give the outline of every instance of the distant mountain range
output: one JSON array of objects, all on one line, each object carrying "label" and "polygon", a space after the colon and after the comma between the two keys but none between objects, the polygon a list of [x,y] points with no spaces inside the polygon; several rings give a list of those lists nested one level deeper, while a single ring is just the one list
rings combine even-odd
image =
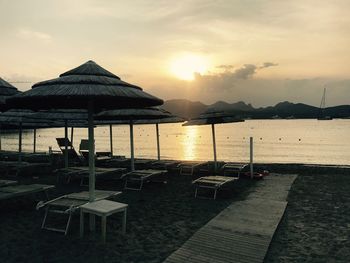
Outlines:
[{"label": "distant mountain range", "polygon": [[[169,100],[165,102],[162,108],[169,111],[174,114],[186,118],[193,118],[197,116],[201,113],[208,110],[215,111],[227,111],[241,118],[263,119],[266,118],[286,118],[290,119],[295,118],[317,118],[319,114],[319,109],[320,108],[301,103],[292,103],[287,101],[278,103],[274,106],[255,108],[251,105],[241,101],[231,104],[223,101],[219,101],[213,104],[209,105],[204,104],[198,101],[194,102],[183,99],[178,99],[174,100]],[[333,118],[350,118],[350,105],[341,105],[339,106],[325,108],[324,114]]]}]

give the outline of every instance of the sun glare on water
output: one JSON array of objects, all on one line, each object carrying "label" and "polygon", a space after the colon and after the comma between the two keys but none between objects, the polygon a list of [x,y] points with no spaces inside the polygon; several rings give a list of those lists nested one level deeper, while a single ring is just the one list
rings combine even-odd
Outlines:
[{"label": "sun glare on water", "polygon": [[202,74],[206,72],[208,67],[207,64],[208,64],[207,60],[203,57],[195,55],[189,54],[187,55],[183,55],[175,58],[171,61],[170,68],[171,73],[178,78],[183,80],[187,80],[189,81],[194,80],[194,73],[198,73]]}]

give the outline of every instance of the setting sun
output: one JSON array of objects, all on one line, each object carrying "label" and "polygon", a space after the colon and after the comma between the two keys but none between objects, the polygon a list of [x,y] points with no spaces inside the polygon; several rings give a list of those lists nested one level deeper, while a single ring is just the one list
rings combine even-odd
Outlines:
[{"label": "setting sun", "polygon": [[183,55],[175,58],[171,61],[170,68],[171,73],[174,75],[178,78],[184,80],[193,80],[194,78],[194,73],[198,73],[202,74],[206,72],[208,67],[208,63],[206,59],[203,57],[191,54],[187,54],[189,55]]}]

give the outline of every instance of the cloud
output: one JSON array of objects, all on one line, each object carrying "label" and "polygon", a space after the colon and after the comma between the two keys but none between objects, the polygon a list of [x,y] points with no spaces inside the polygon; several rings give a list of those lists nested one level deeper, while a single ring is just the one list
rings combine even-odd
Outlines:
[{"label": "cloud", "polygon": [[221,64],[223,65],[216,66],[216,68],[221,69],[229,70],[235,67],[232,65],[227,65]]},{"label": "cloud", "polygon": [[200,81],[221,83],[224,88],[232,87],[236,81],[241,80],[246,80],[253,77],[257,72],[259,70],[270,67],[279,65],[271,62],[264,62],[262,66],[258,66],[253,64],[245,64],[239,68],[238,68],[233,71],[231,70],[235,67],[232,65],[227,65],[223,64],[216,67],[216,68],[225,70],[223,72],[215,74],[210,74],[204,75],[197,73],[195,75],[195,80],[201,82]]},{"label": "cloud", "polygon": [[241,81],[245,81],[251,78],[257,72],[258,68],[255,64],[246,64],[241,67],[230,72],[231,65],[224,65],[218,66],[224,70],[224,72],[215,74],[205,74],[195,73],[195,79],[193,83],[194,86],[198,87],[202,90],[212,91],[229,90],[235,86],[237,82]]},{"label": "cloud", "polygon": [[274,66],[278,66],[278,64],[277,63],[269,62],[264,62],[262,66],[260,66],[260,69],[269,67]]},{"label": "cloud", "polygon": [[49,43],[52,41],[52,36],[46,33],[35,31],[28,29],[22,29],[24,28],[17,30],[16,36],[19,38],[29,40],[39,40],[40,42]]},{"label": "cloud", "polygon": [[246,79],[252,76],[256,73],[257,66],[252,64],[245,64],[243,67],[236,70],[232,73],[232,77],[236,79]]}]

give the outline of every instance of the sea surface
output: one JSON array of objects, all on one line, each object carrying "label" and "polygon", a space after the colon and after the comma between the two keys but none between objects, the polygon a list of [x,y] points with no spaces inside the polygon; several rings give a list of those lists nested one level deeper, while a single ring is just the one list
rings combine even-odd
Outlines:
[{"label": "sea surface", "polygon": [[[244,162],[249,161],[249,138],[253,137],[254,142],[253,147],[254,161],[261,163],[293,163],[350,165],[350,119],[340,119],[317,121],[319,120],[248,120],[242,123],[222,124],[215,125],[217,152],[217,160]],[[211,126],[192,126],[184,127],[179,124],[159,124],[161,159],[197,160],[213,160],[213,150]],[[135,157],[144,158],[157,158],[156,135],[155,125],[135,125],[134,130]],[[129,125],[114,125],[113,130],[113,154],[130,156]],[[37,130],[37,151],[48,151],[50,146],[54,150],[59,150],[55,137],[64,137],[64,128],[56,128],[54,129],[43,129]],[[110,151],[109,126],[97,126],[95,130],[96,151]],[[18,132],[2,133],[2,150],[18,150]],[[23,152],[33,152],[33,130],[26,130],[23,134]],[[74,128],[73,146],[78,150],[80,140],[87,137],[87,129]]]}]

